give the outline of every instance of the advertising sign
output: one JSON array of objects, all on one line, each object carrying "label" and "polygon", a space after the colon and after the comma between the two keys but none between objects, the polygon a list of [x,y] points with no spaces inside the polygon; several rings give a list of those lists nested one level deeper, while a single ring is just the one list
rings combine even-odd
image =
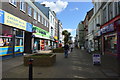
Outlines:
[{"label": "advertising sign", "polygon": [[109,32],[114,31],[114,24],[113,23],[109,25],[102,28],[101,31],[102,34]]},{"label": "advertising sign", "polygon": [[50,36],[48,31],[42,29],[33,25],[33,30],[32,28],[33,32],[36,32],[33,34],[39,35],[44,37],[48,37],[49,39],[49,35]]},{"label": "advertising sign", "polygon": [[27,22],[26,24],[27,26],[26,27],[26,31],[32,32],[32,24],[31,24]]},{"label": "advertising sign", "polygon": [[3,25],[4,21],[4,11],[0,10],[0,23],[2,23]]},{"label": "advertising sign", "polygon": [[4,24],[15,27],[21,29],[26,30],[26,22],[23,20],[12,15],[6,12],[3,14],[5,14],[4,17],[5,15],[4,20]]},{"label": "advertising sign", "polygon": [[100,54],[94,54],[92,55],[93,57],[93,64],[100,64],[101,62],[101,58]]}]

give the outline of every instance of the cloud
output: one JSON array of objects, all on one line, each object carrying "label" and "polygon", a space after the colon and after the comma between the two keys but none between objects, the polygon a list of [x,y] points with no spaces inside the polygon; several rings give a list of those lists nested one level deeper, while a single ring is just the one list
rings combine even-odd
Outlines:
[{"label": "cloud", "polygon": [[59,0],[55,2],[51,2],[45,1],[40,4],[46,4],[46,7],[50,7],[51,10],[56,12],[57,13],[61,12],[62,11],[67,7],[68,3],[69,2]]},{"label": "cloud", "polygon": [[70,11],[78,11],[80,9],[78,8],[72,8],[74,9],[70,9]]},{"label": "cloud", "polygon": [[69,32],[72,32],[76,30],[77,29],[63,29],[66,30]]}]

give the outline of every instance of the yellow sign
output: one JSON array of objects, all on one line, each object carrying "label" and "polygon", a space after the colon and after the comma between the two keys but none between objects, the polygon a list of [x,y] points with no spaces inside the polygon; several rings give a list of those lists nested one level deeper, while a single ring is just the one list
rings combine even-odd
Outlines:
[{"label": "yellow sign", "polygon": [[26,22],[23,20],[12,15],[6,12],[5,13],[4,24],[15,27],[21,29],[26,30]]},{"label": "yellow sign", "polygon": [[56,36],[53,37],[57,40],[59,38]]}]

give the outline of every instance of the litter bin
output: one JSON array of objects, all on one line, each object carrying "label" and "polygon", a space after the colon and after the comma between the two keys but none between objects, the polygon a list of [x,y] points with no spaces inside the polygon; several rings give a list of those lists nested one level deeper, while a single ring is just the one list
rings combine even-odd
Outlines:
[{"label": "litter bin", "polygon": [[100,65],[101,63],[101,55],[99,54],[94,54],[92,55],[93,59],[93,65]]}]

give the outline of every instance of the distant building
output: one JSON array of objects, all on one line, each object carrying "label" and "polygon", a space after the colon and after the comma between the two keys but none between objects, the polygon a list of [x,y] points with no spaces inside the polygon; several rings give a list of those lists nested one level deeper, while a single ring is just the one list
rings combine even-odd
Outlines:
[{"label": "distant building", "polygon": [[[84,40],[86,41],[84,42],[84,47],[85,47],[85,49],[87,49],[88,51],[90,51],[90,48],[89,48],[89,37],[91,33],[89,30],[92,29],[90,27],[87,26],[89,25],[89,20],[90,20],[93,14],[93,8],[91,10],[87,12],[85,19],[84,19],[83,24],[84,24]],[[88,30],[89,29],[89,30]],[[88,31],[89,31],[89,32]]]}]

